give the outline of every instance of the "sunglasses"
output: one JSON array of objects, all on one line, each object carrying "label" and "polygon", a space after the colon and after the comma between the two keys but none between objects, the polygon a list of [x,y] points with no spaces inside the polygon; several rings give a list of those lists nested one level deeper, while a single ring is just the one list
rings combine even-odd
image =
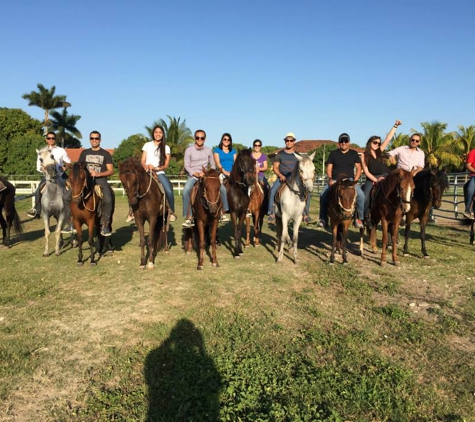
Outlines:
[{"label": "sunglasses", "polygon": [[349,143],[349,140],[339,140],[340,145],[342,143]]},{"label": "sunglasses", "polygon": [[100,140],[100,137],[90,137],[90,140]]},{"label": "sunglasses", "polygon": [[195,140],[205,140],[205,137],[201,137],[197,136],[196,135]]},{"label": "sunglasses", "polygon": [[295,140],[293,139],[285,139],[285,142],[295,142]]},{"label": "sunglasses", "polygon": [[47,140],[54,140],[57,138],[53,137],[49,136],[51,137],[46,137]]},{"label": "sunglasses", "polygon": [[254,147],[260,147],[263,145],[259,144],[255,144]]},{"label": "sunglasses", "polygon": [[411,142],[418,143],[420,143],[420,140],[412,139],[411,138]]},{"label": "sunglasses", "polygon": [[377,146],[381,145],[381,142],[377,141],[372,141],[373,146],[374,145],[379,145]]},{"label": "sunglasses", "polygon": [[230,139],[228,138],[224,138],[223,141],[230,141]]}]

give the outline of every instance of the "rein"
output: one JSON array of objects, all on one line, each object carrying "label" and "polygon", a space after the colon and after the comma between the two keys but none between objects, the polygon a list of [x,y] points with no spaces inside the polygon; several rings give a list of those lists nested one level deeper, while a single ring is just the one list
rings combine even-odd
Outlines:
[{"label": "rein", "polygon": [[[202,182],[200,184],[200,191],[202,187],[203,195],[201,195],[201,203],[203,207],[209,211],[209,209],[210,205],[214,205],[218,203],[221,197],[221,193],[219,189],[218,194],[218,196],[216,201],[210,201],[207,197],[206,187],[204,185],[204,181],[207,179],[219,179],[219,176],[206,176],[202,178]],[[219,207],[214,215],[218,214],[219,210],[220,211],[222,207],[223,206]],[[204,198],[204,203],[203,201]]]},{"label": "rein", "polygon": [[[79,193],[79,194],[75,195],[71,193],[72,199],[80,198],[82,195],[82,204],[86,210],[90,212],[94,212],[96,208],[96,198],[94,194],[93,196],[93,192],[92,188],[85,196],[84,193],[85,188],[89,188],[87,184],[87,179],[86,175],[85,170],[81,170],[85,173],[85,176],[83,184]],[[92,195],[93,199],[93,205],[92,209],[89,209],[86,204],[86,202],[91,195]]]}]

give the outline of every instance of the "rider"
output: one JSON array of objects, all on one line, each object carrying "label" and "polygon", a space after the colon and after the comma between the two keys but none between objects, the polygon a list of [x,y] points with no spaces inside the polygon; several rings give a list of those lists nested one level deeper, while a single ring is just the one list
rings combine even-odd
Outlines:
[{"label": "rider", "polygon": [[[296,148],[294,148],[296,139],[294,133],[289,133],[284,137],[285,144],[285,148],[280,151],[276,156],[273,165],[273,170],[277,177],[277,178],[273,184],[269,194],[269,202],[267,216],[269,214],[268,223],[275,223],[274,206],[274,197],[281,183],[284,183],[291,174],[297,164],[298,160],[294,154]],[[310,201],[310,195],[309,193],[303,215],[303,221],[307,224],[311,223],[311,219],[309,215]]]},{"label": "rider", "polygon": [[176,217],[174,213],[175,208],[174,199],[173,187],[166,175],[164,171],[168,168],[170,161],[170,147],[166,144],[164,128],[157,124],[152,131],[152,141],[145,143],[142,149],[142,155],[141,162],[146,171],[152,171],[156,172],[158,179],[163,186],[170,209],[170,222],[176,221]]},{"label": "rider", "polygon": [[[70,166],[71,161],[66,151],[62,148],[56,145],[56,134],[50,130],[45,136],[45,140],[47,144],[45,148],[49,150],[56,162],[58,172],[63,179],[67,179],[67,175],[64,170]],[[45,177],[43,176],[35,192],[35,203],[34,207],[27,211],[27,216],[34,218],[39,218],[41,214],[41,191],[46,181]],[[65,222],[69,225],[61,231],[63,233],[72,233],[72,227],[70,219],[70,208],[71,194],[70,190],[66,190],[63,199],[66,210],[65,217]],[[38,155],[37,160],[37,171],[44,174],[42,164]]]},{"label": "rider", "polygon": [[114,171],[112,157],[110,153],[104,149],[100,147],[101,139],[101,134],[97,131],[92,131],[90,134],[90,141],[91,147],[82,151],[78,160],[78,163],[85,163],[91,176],[93,177],[95,184],[101,186],[103,197],[103,205],[101,223],[101,236],[111,236],[111,232],[109,227],[111,219],[113,199],[112,197],[113,192],[107,181],[108,176],[113,175]]},{"label": "rider", "polygon": [[[350,137],[347,133],[343,133],[338,137],[339,148],[331,152],[328,157],[326,169],[326,173],[328,178],[328,184],[322,192],[320,196],[320,206],[319,227],[327,227],[329,194],[329,189],[343,173],[353,180],[358,181],[361,174],[361,160],[357,151],[350,149]],[[355,228],[365,228],[362,221],[364,214],[364,207],[365,197],[362,189],[358,183],[355,186],[357,197],[357,213],[354,223]]]},{"label": "rider", "polygon": [[[237,156],[237,152],[233,149],[232,144],[232,136],[228,133],[224,133],[221,138],[221,140],[217,148],[214,149],[213,155],[217,169],[221,171],[223,175],[229,177],[231,172],[232,168]],[[220,192],[223,203],[222,213],[221,217],[220,222],[225,222],[230,220],[225,213],[229,211],[226,188],[223,183],[221,183]]]},{"label": "rider", "polygon": [[474,219],[474,215],[473,211],[471,207],[473,196],[475,192],[475,149],[472,149],[469,153],[466,160],[466,167],[470,174],[470,178],[467,187],[467,194],[465,200],[465,210],[464,217],[470,219]]},{"label": "rider", "polygon": [[214,159],[213,158],[212,150],[204,145],[206,138],[206,132],[200,129],[194,132],[195,143],[187,148],[184,155],[184,165],[185,169],[188,174],[188,178],[183,190],[183,215],[185,218],[185,222],[181,225],[186,228],[194,227],[194,222],[191,213],[190,201],[192,188],[198,180],[199,178],[204,176],[203,167],[207,168],[208,166],[214,169],[216,168]]}]

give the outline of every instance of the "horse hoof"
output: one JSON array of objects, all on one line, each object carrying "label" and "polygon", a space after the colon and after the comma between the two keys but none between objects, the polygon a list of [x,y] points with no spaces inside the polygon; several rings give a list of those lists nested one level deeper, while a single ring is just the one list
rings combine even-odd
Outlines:
[{"label": "horse hoof", "polygon": [[219,265],[218,263],[213,263],[212,266],[216,268],[220,266]]},{"label": "horse hoof", "polygon": [[430,259],[430,256],[428,255],[424,255],[423,258],[426,259]]},{"label": "horse hoof", "polygon": [[239,259],[240,257],[240,255],[236,255],[235,254],[234,259]]},{"label": "horse hoof", "polygon": [[141,265],[140,264],[139,269],[143,270],[147,267],[145,265]]},{"label": "horse hoof", "polygon": [[382,267],[386,265],[386,262],[385,261],[381,261],[380,264],[381,268]]},{"label": "horse hoof", "polygon": [[191,252],[189,251],[186,252],[187,255],[191,255]]},{"label": "horse hoof", "polygon": [[409,255],[409,253],[403,253],[404,258],[405,257],[408,257]]},{"label": "horse hoof", "polygon": [[148,263],[147,265],[147,269],[152,270],[150,269],[154,269],[155,265],[152,263]]},{"label": "horse hoof", "polygon": [[399,267],[401,264],[401,262],[399,261],[395,261],[394,263],[394,267],[395,266]]},{"label": "horse hoof", "polygon": [[349,265],[348,261],[344,261],[342,264],[344,265],[342,266],[346,266]]},{"label": "horse hoof", "polygon": [[84,263],[82,261],[78,261],[77,264],[77,266],[82,267]]},{"label": "horse hoof", "polygon": [[91,261],[90,266],[97,266],[97,263],[96,262],[92,262]]},{"label": "horse hoof", "polygon": [[197,270],[203,270],[203,266],[198,265],[197,268]]},{"label": "horse hoof", "polygon": [[49,257],[49,254],[45,253],[44,252],[42,256],[45,257]]}]

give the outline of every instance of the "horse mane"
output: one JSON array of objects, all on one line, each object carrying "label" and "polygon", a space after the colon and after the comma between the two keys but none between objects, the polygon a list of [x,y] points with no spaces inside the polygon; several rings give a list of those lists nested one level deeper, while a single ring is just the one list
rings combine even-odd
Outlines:
[{"label": "horse mane", "polygon": [[[300,162],[298,159],[296,165],[291,173],[291,174],[288,181],[288,185],[292,186],[294,182],[298,181],[300,179],[299,170]],[[302,157],[303,160],[308,159],[308,155],[304,154],[302,154],[302,155],[295,152],[294,153],[294,154],[300,156],[298,157]]]},{"label": "horse mane", "polygon": [[383,188],[384,195],[387,199],[391,193],[397,188],[401,180],[404,179],[406,171],[400,168],[399,168],[392,170],[386,178],[381,182],[383,187]]},{"label": "horse mane", "polygon": [[252,153],[251,149],[245,149],[241,150],[238,154],[231,170],[229,178],[232,182],[242,182],[242,177],[239,171],[241,163],[242,163],[249,159],[254,161],[254,158],[252,157]]},{"label": "horse mane", "polygon": [[445,171],[432,168],[433,169],[425,169],[417,173],[414,177],[415,188],[414,193],[414,198],[424,199],[428,199],[432,196],[430,191],[434,178],[436,181],[436,183],[440,185],[442,192],[446,190],[449,186],[448,178]]},{"label": "horse mane", "polygon": [[140,160],[134,157],[129,157],[122,162],[120,166],[120,171],[123,172],[133,172],[139,169],[140,168],[145,171],[142,166]]}]

